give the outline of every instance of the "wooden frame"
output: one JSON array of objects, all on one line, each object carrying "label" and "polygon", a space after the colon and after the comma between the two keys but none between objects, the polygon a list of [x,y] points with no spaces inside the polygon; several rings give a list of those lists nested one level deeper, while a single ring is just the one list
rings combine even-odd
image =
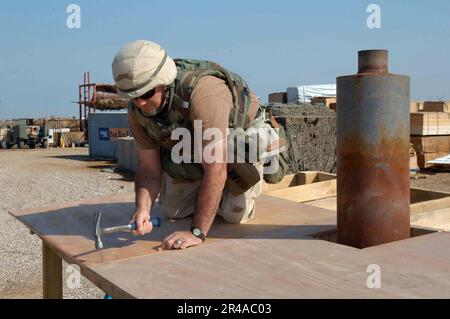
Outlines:
[{"label": "wooden frame", "polygon": [[[336,211],[336,198],[337,192],[336,175],[332,174],[313,171],[315,172],[301,172],[297,174],[287,176],[277,185],[267,184],[263,185],[263,193],[267,195],[306,204],[325,209]],[[450,193],[446,192],[440,192],[422,188],[411,187],[411,201],[410,210],[412,227],[427,227],[439,230],[450,230]]]},{"label": "wooden frame", "polygon": [[297,174],[287,176],[278,184],[264,184],[263,189],[263,194],[288,200],[290,200],[302,203],[319,199],[336,196],[336,175],[332,174],[314,171],[309,172],[301,172]]}]

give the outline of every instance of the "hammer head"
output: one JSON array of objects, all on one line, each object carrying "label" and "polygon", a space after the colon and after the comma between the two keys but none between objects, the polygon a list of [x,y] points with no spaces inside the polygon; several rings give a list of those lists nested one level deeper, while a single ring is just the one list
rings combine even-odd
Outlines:
[{"label": "hammer head", "polygon": [[95,245],[96,249],[103,249],[103,243],[101,239],[102,231],[100,223],[101,217],[102,212],[98,212],[95,216],[94,227],[95,225],[94,231],[95,241]]}]

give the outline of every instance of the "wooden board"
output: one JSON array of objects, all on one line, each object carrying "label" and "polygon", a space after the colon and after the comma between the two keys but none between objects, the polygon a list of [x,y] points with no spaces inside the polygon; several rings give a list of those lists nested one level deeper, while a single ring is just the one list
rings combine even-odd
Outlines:
[{"label": "wooden board", "polygon": [[[410,199],[411,204],[422,203],[429,201],[446,198],[450,201],[450,193],[448,192],[430,190],[428,189],[416,187],[412,187],[411,186],[410,191],[411,201]],[[445,207],[450,207],[450,205],[449,205]]]},{"label": "wooden board", "polygon": [[337,198],[335,195],[334,197],[330,197],[322,199],[312,200],[314,201],[305,202],[305,204],[329,210],[336,211],[337,211]]},{"label": "wooden board", "polygon": [[410,113],[415,113],[419,112],[419,103],[416,101],[411,101],[410,104]]},{"label": "wooden board", "polygon": [[411,113],[411,135],[427,136],[430,135],[450,135],[450,113],[438,112],[423,112],[419,113]]},{"label": "wooden board", "polygon": [[279,184],[270,184],[264,183],[263,188],[263,194],[271,196],[301,203],[323,198],[335,196],[336,194],[336,175],[322,172],[311,171],[309,172],[302,172],[292,175],[286,176]]},{"label": "wooden board", "polygon": [[[292,186],[298,183],[299,176],[295,175],[291,175],[283,179],[280,189],[274,185],[268,185],[273,188],[266,189],[265,194],[271,196],[299,202],[316,207],[334,211],[337,211],[336,185],[334,180],[302,185],[304,186]],[[446,208],[450,208],[450,193],[446,192],[440,192],[416,187],[412,187],[410,192],[411,194],[411,203],[410,207],[411,215],[438,210]],[[322,179],[335,178],[335,175],[329,174],[322,175],[317,175],[310,174],[303,176],[308,182],[318,180],[317,176],[321,176]],[[309,178],[304,177],[309,175]],[[314,175],[315,178],[311,179]]]},{"label": "wooden board", "polygon": [[[120,195],[57,205],[49,208],[14,211],[10,213],[33,230],[56,253],[67,261],[80,265],[82,274],[114,298],[325,298],[383,298],[406,297],[447,297],[450,290],[450,280],[445,280],[448,275],[447,253],[435,248],[432,253],[420,251],[427,245],[422,245],[414,253],[439,261],[437,265],[424,265],[408,261],[415,255],[407,255],[403,258],[387,258],[382,254],[368,252],[315,239],[311,236],[336,228],[336,212],[268,196],[261,196],[257,201],[257,218],[245,225],[230,225],[217,220],[209,238],[204,245],[184,251],[170,251],[158,252],[153,249],[168,234],[176,230],[189,228],[190,220],[172,221],[164,220],[163,226],[146,238],[133,238],[127,234],[104,236],[105,251],[93,251],[93,215],[100,209],[104,214],[104,227],[126,222],[133,208],[134,194]],[[376,262],[384,269],[382,289],[368,289],[366,285],[368,275],[367,266]],[[440,238],[435,247],[448,247],[450,240],[449,236]],[[404,285],[405,280],[413,280],[413,286]],[[157,206],[152,215],[160,214]]]},{"label": "wooden board", "polygon": [[450,136],[445,135],[443,136],[411,136],[411,142],[413,145],[415,152],[420,154],[423,153],[450,153]]},{"label": "wooden board", "polygon": [[[38,209],[28,209],[12,211],[12,215],[17,218],[43,239],[62,256],[68,256],[75,262],[87,265],[112,262],[118,260],[157,253],[156,248],[167,235],[179,230],[190,230],[191,219],[176,220],[165,220],[157,205],[151,215],[163,217],[163,227],[154,230],[150,236],[134,238],[131,234],[125,233],[107,235],[102,238],[106,249],[101,251],[95,250],[94,239],[94,216],[98,211],[102,212],[102,227],[116,226],[127,223],[134,208],[134,193],[61,204],[56,206]],[[280,199],[263,196],[257,199],[256,218],[246,225],[234,225],[226,223],[218,216],[209,236],[208,243],[224,239],[250,237],[258,238],[259,234],[269,230],[291,228],[297,229],[299,225],[307,225],[299,230],[301,234],[308,234],[335,224],[335,212],[312,207]]]},{"label": "wooden board", "polygon": [[411,223],[415,226],[420,227],[424,227],[438,229],[448,231],[450,231],[450,208],[446,208],[437,210],[424,212],[413,214],[411,214]]},{"label": "wooden board", "polygon": [[437,298],[448,298],[450,292],[448,284],[450,283],[450,250],[446,247],[446,243],[450,238],[450,233],[446,232],[442,232],[413,238],[406,240],[370,248],[364,250],[367,254],[371,256],[373,263],[381,265],[382,277],[382,286],[389,282],[394,283],[396,289],[404,289],[405,293],[402,297],[413,298],[430,298],[430,291],[441,291],[437,294]]},{"label": "wooden board", "polygon": [[[199,298],[221,299],[226,298],[240,299],[249,298],[433,298],[447,298],[450,292],[450,257],[446,246],[450,243],[450,234],[422,236],[416,246],[408,245],[407,241],[394,243],[386,247],[387,255],[382,248],[373,251],[356,249],[306,237],[295,240],[281,239],[277,240],[263,239],[250,240],[240,239],[218,242],[207,247],[203,246],[193,250],[178,253],[168,252],[154,256],[145,256],[135,260],[127,260],[94,268],[100,275],[137,298],[176,298],[180,299]],[[377,264],[381,269],[381,289],[371,289],[367,288],[368,265]],[[391,251],[395,251],[396,256],[391,256]],[[152,283],[145,286],[141,283]],[[401,250],[406,247],[406,252]]]},{"label": "wooden board", "polygon": [[44,299],[61,299],[63,296],[62,269],[62,261],[60,257],[44,242],[42,246],[43,274],[43,295]]},{"label": "wooden board", "polygon": [[[368,261],[361,257],[361,251],[347,247],[334,248],[332,244],[307,238],[300,238],[294,241],[285,239],[275,240],[262,239],[252,240],[231,240],[200,247],[193,250],[179,253],[168,252],[156,256],[140,258],[139,262],[126,261],[102,266],[95,270],[104,278],[138,298],[177,298],[181,299],[200,298],[224,299],[267,298],[309,298],[363,297],[371,296],[370,292],[365,286],[365,268]],[[128,277],[123,277],[123,269],[128,269]],[[143,286],[141,282],[152,282],[150,286]],[[393,293],[387,296],[394,297]]]},{"label": "wooden board", "polygon": [[[437,199],[410,204],[411,227],[426,227],[441,230],[450,230],[450,197]],[[305,203],[306,204],[316,207],[336,211],[337,209],[337,197],[331,197],[329,198],[317,200]]]},{"label": "wooden board", "polygon": [[[93,221],[94,214],[100,210],[103,214],[102,227],[111,226],[126,223],[134,206],[134,194],[123,194],[118,196],[107,197],[62,204],[47,208],[15,210],[10,213],[26,225],[46,243],[57,255],[71,264],[78,264],[83,275],[103,290],[112,293],[116,297],[133,297],[119,287],[113,285],[93,271],[93,266],[110,264],[121,260],[134,259],[144,256],[162,254],[155,249],[167,235],[179,230],[190,230],[191,219],[187,219],[175,221],[171,220],[164,220],[161,228],[154,230],[150,236],[135,238],[128,233],[106,235],[102,238],[106,249],[100,251],[94,250]],[[207,246],[225,239],[245,238],[250,239],[271,238],[275,240],[280,239],[292,239],[321,232],[335,228],[336,217],[334,212],[316,208],[293,202],[261,195],[257,200],[257,207],[256,218],[246,225],[234,225],[223,222],[221,218],[217,219],[208,239],[203,246]],[[151,215],[162,217],[157,204]]]},{"label": "wooden board", "polygon": [[292,187],[285,189],[281,189],[268,192],[267,195],[284,199],[294,201],[301,203],[329,197],[332,197],[336,195],[336,190],[337,184],[336,180],[332,180],[328,181],[315,183],[306,186],[298,186]]},{"label": "wooden board", "polygon": [[415,113],[423,111],[423,107],[424,103],[423,101],[411,101],[410,104],[410,113]]}]

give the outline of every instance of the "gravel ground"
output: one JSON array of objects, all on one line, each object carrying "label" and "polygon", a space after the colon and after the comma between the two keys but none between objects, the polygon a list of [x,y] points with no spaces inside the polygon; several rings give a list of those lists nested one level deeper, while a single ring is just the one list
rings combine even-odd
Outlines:
[{"label": "gravel ground", "polygon": [[[94,161],[88,161],[88,149],[79,148],[75,149],[17,150],[0,151],[0,252],[0,298],[42,298],[42,265],[41,252],[42,248],[40,239],[36,236],[31,235],[28,229],[9,215],[8,211],[15,209],[46,206],[56,203],[116,194],[134,192],[134,187],[131,176],[123,176],[118,174],[101,172],[102,168],[110,167],[115,163]],[[64,287],[64,297],[76,299],[95,298],[103,298],[103,293],[86,279],[82,278],[81,287],[73,290]],[[64,264],[63,274],[68,264]]]}]

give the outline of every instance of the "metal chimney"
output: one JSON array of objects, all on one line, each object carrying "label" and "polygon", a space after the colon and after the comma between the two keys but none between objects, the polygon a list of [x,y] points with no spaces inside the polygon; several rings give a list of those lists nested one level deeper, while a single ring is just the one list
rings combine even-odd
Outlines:
[{"label": "metal chimney", "polygon": [[359,51],[359,70],[357,75],[337,77],[337,185],[338,243],[363,248],[405,239],[410,237],[410,187],[409,164],[410,126],[410,80],[408,76],[390,74],[388,70],[388,52],[384,50]]}]

